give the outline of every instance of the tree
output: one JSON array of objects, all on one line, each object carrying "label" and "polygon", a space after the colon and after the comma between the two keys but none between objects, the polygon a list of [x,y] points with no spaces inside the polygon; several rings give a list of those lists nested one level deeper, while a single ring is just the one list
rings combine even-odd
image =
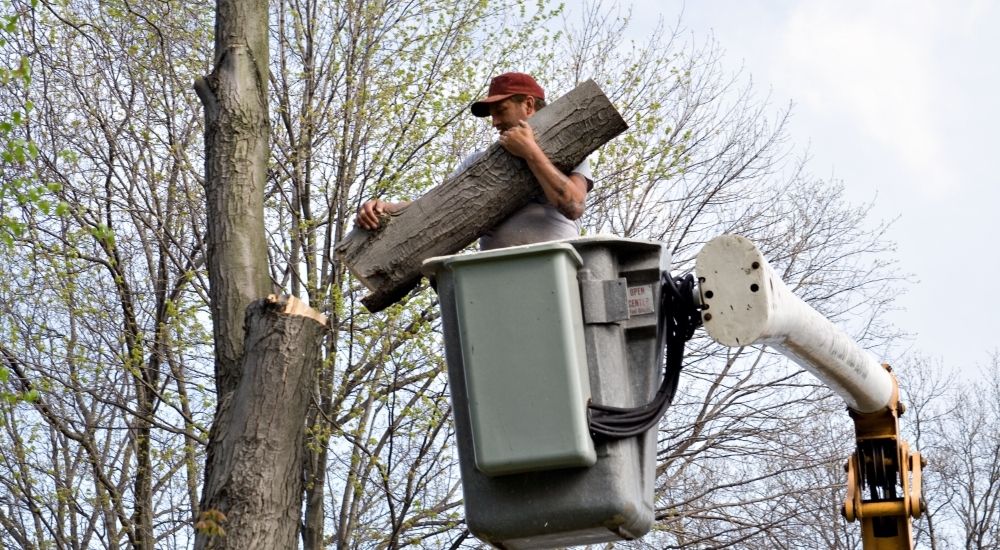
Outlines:
[{"label": "tree", "polygon": [[[189,398],[186,365],[200,350],[177,343],[197,341],[198,328],[184,299],[197,291],[192,286],[200,250],[186,214],[201,210],[187,201],[193,180],[186,171],[183,151],[195,127],[183,113],[184,98],[177,87],[161,86],[183,80],[188,61],[166,62],[179,53],[164,41],[163,29],[181,30],[178,20],[192,20],[183,10],[126,11],[120,6],[61,6],[16,4],[28,30],[11,46],[31,53],[33,76],[28,94],[38,102],[23,130],[40,151],[30,166],[50,192],[44,197],[58,207],[23,211],[25,230],[5,259],[3,291],[9,301],[4,311],[5,359],[14,374],[7,381],[13,388],[38,394],[32,401],[10,404],[7,430],[12,452],[8,464],[22,474],[17,486],[10,489],[12,519],[30,547],[54,542],[71,547],[130,545],[149,548],[176,535],[180,527],[189,523],[192,487],[197,487],[195,451],[201,434]],[[192,33],[176,32],[179,50]],[[171,72],[153,73],[156,66],[170,66]]]},{"label": "tree", "polygon": [[1000,467],[996,456],[1000,443],[1000,425],[997,406],[1000,377],[997,357],[995,353],[988,363],[974,372],[971,381],[947,377],[947,367],[920,355],[910,356],[908,364],[912,369],[902,385],[909,397],[910,408],[905,419],[929,462],[925,470],[924,496],[928,507],[927,516],[917,533],[917,538],[931,548],[992,548],[1000,542],[997,483],[1000,479]]},{"label": "tree", "polygon": [[538,46],[537,27],[548,10],[519,24],[517,12],[528,7],[521,2],[505,7],[472,0],[452,3],[388,1],[374,4],[293,2],[276,5],[277,36],[273,82],[276,100],[274,129],[275,177],[268,191],[274,278],[330,315],[331,334],[322,364],[318,364],[307,445],[307,490],[303,537],[306,548],[323,547],[325,538],[338,548],[384,545],[403,540],[438,548],[469,536],[461,532],[460,496],[449,443],[448,398],[444,385],[442,354],[432,335],[438,311],[431,297],[421,293],[378,316],[368,315],[359,304],[361,289],[334,256],[333,247],[349,231],[358,204],[371,196],[413,197],[442,180],[457,165],[462,152],[484,144],[487,129],[466,119],[467,104],[486,87],[493,65]]},{"label": "tree", "polygon": [[[293,297],[251,301],[265,294],[270,286],[264,232],[264,188],[270,144],[268,113],[268,13],[266,0],[216,2],[215,70],[205,79],[196,80],[195,87],[206,111],[206,192],[208,219],[207,253],[216,358],[215,367],[218,404],[207,451],[206,472],[195,542],[195,548],[288,548],[295,544],[301,507],[303,434],[314,362],[318,359],[326,318]],[[245,324],[237,321],[245,310]]]},{"label": "tree", "polygon": [[[628,44],[621,33],[628,17],[591,6],[563,57],[575,62],[562,67],[568,75],[588,74],[607,85],[613,100],[630,124],[630,133],[601,150],[594,168],[599,176],[587,226],[619,234],[663,240],[671,245],[674,270],[685,272],[703,243],[719,233],[739,233],[755,241],[795,293],[836,321],[850,324],[861,342],[877,347],[893,335],[877,318],[894,296],[894,275],[883,227],[868,224],[868,208],[846,203],[841,185],[809,176],[805,162],[792,157],[785,140],[786,109],[775,112],[735,75],[722,74],[714,44],[683,45],[678,31],[661,27],[645,44]],[[842,404],[813,378],[770,352],[748,349],[724,350],[699,339],[691,342],[680,391],[661,428],[657,505],[659,524],[647,543],[652,547],[770,545],[783,536],[804,538],[827,530],[838,519],[840,485],[834,477],[851,450],[850,424]],[[817,425],[834,431],[825,438]],[[814,538],[822,547],[835,541]]]}]

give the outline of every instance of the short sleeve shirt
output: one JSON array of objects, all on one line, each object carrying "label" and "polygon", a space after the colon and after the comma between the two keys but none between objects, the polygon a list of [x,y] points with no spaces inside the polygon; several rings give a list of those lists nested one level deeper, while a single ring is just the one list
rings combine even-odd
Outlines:
[{"label": "short sleeve shirt", "polygon": [[[542,195],[532,199],[530,202],[494,227],[481,237],[479,242],[481,250],[487,250],[576,237],[580,235],[581,227],[580,223],[566,217]],[[581,175],[586,179],[589,191],[593,184],[588,158],[569,172]],[[483,155],[485,151],[477,151],[464,159],[453,174],[456,174],[466,169]]]}]

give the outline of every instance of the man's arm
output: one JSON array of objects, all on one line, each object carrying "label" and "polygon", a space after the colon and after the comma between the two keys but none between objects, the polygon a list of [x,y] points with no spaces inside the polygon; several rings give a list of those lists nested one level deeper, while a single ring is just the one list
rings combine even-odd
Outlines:
[{"label": "man's arm", "polygon": [[548,159],[535,140],[533,129],[525,121],[521,121],[518,126],[509,129],[501,134],[500,143],[510,153],[525,160],[529,168],[539,183],[548,201],[552,204],[565,216],[571,220],[575,220],[583,216],[588,184],[585,177],[576,173],[565,175]]}]

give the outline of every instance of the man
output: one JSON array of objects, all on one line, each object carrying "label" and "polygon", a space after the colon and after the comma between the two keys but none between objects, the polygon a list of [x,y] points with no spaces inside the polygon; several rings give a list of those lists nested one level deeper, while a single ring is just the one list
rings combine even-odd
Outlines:
[{"label": "man", "polygon": [[[525,121],[545,105],[545,92],[529,74],[511,72],[499,75],[491,81],[487,97],[472,104],[471,113],[478,117],[491,117],[493,127],[500,133],[499,140],[502,147],[512,155],[524,159],[542,190],[542,194],[485,234],[480,240],[480,249],[485,250],[576,237],[580,231],[579,219],[584,212],[586,195],[593,183],[587,159],[566,175],[554,166],[535,141],[534,131]],[[359,210],[356,222],[362,228],[373,230],[379,228],[381,215],[397,211],[409,203],[390,203],[376,199],[365,202]],[[486,151],[478,151],[464,159],[454,173],[459,173],[481,157]]]}]

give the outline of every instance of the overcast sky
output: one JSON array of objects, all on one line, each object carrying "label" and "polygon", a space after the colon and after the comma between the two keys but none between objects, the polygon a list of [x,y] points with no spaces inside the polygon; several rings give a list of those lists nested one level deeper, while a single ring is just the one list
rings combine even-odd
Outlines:
[{"label": "overcast sky", "polygon": [[985,365],[998,346],[1000,249],[993,241],[1000,236],[1000,158],[996,136],[1000,129],[1000,2],[863,1],[637,0],[633,2],[634,32],[638,39],[661,15],[669,25],[683,12],[681,22],[689,36],[698,41],[713,37],[725,52],[723,64],[733,72],[744,66],[762,97],[770,91],[774,108],[794,103],[790,134],[798,152],[810,152],[810,171],[818,177],[842,179],[853,202],[875,200],[877,219],[897,219],[889,235],[897,244],[900,269],[915,278],[890,321],[916,337],[886,359],[896,363],[906,351],[918,352],[968,373],[973,365]]}]

